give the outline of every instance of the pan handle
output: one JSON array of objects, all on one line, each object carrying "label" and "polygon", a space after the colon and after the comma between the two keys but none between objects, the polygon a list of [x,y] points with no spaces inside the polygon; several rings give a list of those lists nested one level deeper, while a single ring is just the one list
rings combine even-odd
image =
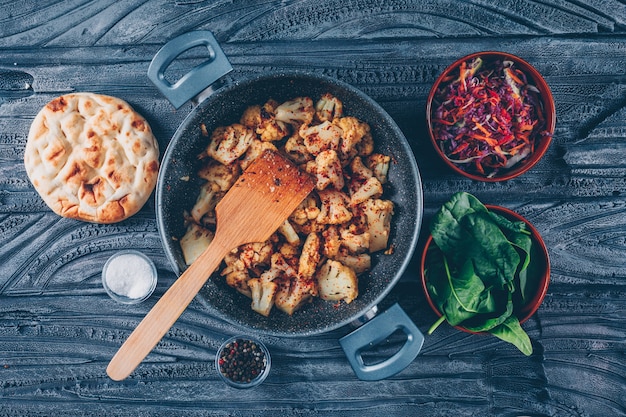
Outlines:
[{"label": "pan handle", "polygon": [[[184,103],[190,100],[233,69],[225,54],[210,31],[192,31],[179,36],[169,41],[156,53],[151,62],[148,71],[148,77],[165,97],[169,100],[176,109],[180,108]],[[173,84],[165,79],[165,71],[175,58],[184,52],[198,46],[205,46],[209,53],[209,59],[195,67]]]},{"label": "pan handle", "polygon": [[[342,347],[357,377],[362,380],[374,381],[391,377],[404,369],[413,361],[420,351],[424,341],[424,336],[400,306],[396,303],[380,315],[374,318],[357,329],[339,340]],[[407,340],[400,350],[384,361],[371,365],[365,365],[361,353],[365,348],[375,346],[397,330],[401,330],[407,335]]]}]

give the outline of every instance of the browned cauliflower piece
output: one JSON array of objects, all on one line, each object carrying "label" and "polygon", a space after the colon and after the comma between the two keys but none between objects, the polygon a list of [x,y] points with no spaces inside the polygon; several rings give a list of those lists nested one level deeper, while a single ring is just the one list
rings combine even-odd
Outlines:
[{"label": "browned cauliflower piece", "polygon": [[260,265],[269,265],[273,251],[271,242],[267,241],[265,242],[257,242],[245,244],[241,246],[237,249],[239,255],[239,259],[243,262],[245,268],[250,269],[255,268]]},{"label": "browned cauliflower piece", "polygon": [[342,134],[341,128],[327,121],[317,125],[310,126],[306,125],[302,125],[299,130],[299,135],[303,138],[303,142],[308,152],[316,157],[321,152],[325,150],[338,150]]},{"label": "browned cauliflower piece", "polygon": [[290,245],[295,246],[299,246],[301,241],[299,236],[297,232],[289,221],[290,220],[285,220],[278,230],[285,238]]},{"label": "browned cauliflower piece", "polygon": [[298,206],[290,216],[289,220],[298,225],[303,225],[308,222],[317,218],[320,212],[317,201],[313,193],[307,196]]},{"label": "browned cauliflower piece", "polygon": [[245,153],[254,138],[254,134],[252,130],[243,125],[237,123],[226,127],[220,127],[214,130],[209,144],[206,150],[207,155],[225,165],[229,165]]},{"label": "browned cauliflower piece", "polygon": [[362,138],[360,142],[355,145],[356,150],[358,155],[363,157],[371,155],[374,151],[374,141],[370,132]]},{"label": "browned cauliflower piece", "polygon": [[316,219],[317,223],[324,224],[339,224],[349,222],[352,218],[352,214],[348,207],[349,198],[341,191],[331,189],[327,189],[318,192],[321,203],[321,210]]},{"label": "browned cauliflower piece", "polygon": [[284,149],[288,156],[297,164],[302,164],[307,162],[313,159],[313,157],[308,151],[304,143],[304,139],[300,135],[298,130],[291,135],[285,143]]},{"label": "browned cauliflower piece", "polygon": [[224,165],[214,160],[209,160],[209,162],[203,165],[198,172],[198,176],[213,184],[217,185],[219,187],[219,191],[226,192],[236,181],[241,174],[241,170],[238,164]]},{"label": "browned cauliflower piece", "polygon": [[282,280],[275,297],[275,306],[287,314],[291,315],[305,304],[311,300],[312,295],[316,293],[315,283],[311,280],[300,279],[296,277],[289,280]]},{"label": "browned cauliflower piece", "polygon": [[390,233],[390,224],[393,213],[394,207],[392,202],[388,200],[374,199],[369,199],[362,204],[367,220],[368,231],[370,234],[370,253],[385,249],[386,249]]},{"label": "browned cauliflower piece", "polygon": [[196,223],[201,223],[201,219],[207,214],[211,215],[215,208],[215,207],[223,195],[220,191],[219,186],[212,182],[206,182],[201,186],[199,194],[191,211],[191,216]]},{"label": "browned cauliflower piece", "polygon": [[381,184],[385,184],[387,181],[388,172],[391,158],[389,156],[377,153],[373,153],[367,157],[367,165],[373,173],[374,176],[379,180]]},{"label": "browned cauliflower piece", "polygon": [[366,201],[366,200],[378,198],[383,195],[383,188],[381,182],[375,177],[373,176],[364,181],[354,177],[350,184],[350,204],[355,206]]},{"label": "browned cauliflower piece", "polygon": [[244,170],[256,159],[267,150],[277,151],[276,146],[271,142],[264,142],[255,138],[250,145],[248,149],[244,155],[240,160],[241,169]]},{"label": "browned cauliflower piece", "polygon": [[277,141],[287,137],[290,133],[289,125],[275,118],[275,111],[278,104],[273,100],[268,100],[260,109],[260,122],[257,126],[255,131],[256,133],[262,141]]},{"label": "browned cauliflower piece", "polygon": [[250,290],[252,299],[251,308],[258,313],[266,317],[268,317],[274,304],[274,299],[278,289],[278,284],[272,281],[262,281],[257,278],[252,278],[247,281],[247,284]]},{"label": "browned cauliflower piece", "polygon": [[341,245],[347,249],[350,254],[358,254],[368,252],[370,244],[371,237],[369,232],[365,232],[360,234],[351,233],[353,232],[348,229],[343,229],[340,231],[341,241]]},{"label": "browned cauliflower piece", "polygon": [[214,238],[214,233],[211,231],[202,227],[195,223],[189,221],[185,235],[179,241],[186,265],[191,265],[206,249]]},{"label": "browned cauliflower piece", "polygon": [[226,283],[231,287],[235,289],[242,294],[250,298],[252,297],[251,289],[248,285],[248,281],[250,280],[250,276],[247,270],[234,270],[226,274]]},{"label": "browned cauliflower piece", "polygon": [[362,140],[365,136],[370,134],[370,128],[368,124],[361,121],[354,117],[349,116],[338,118],[333,120],[333,124],[337,126],[341,129],[342,133],[341,141],[339,149],[340,155],[344,158],[352,157],[358,153],[356,147]]},{"label": "browned cauliflower piece", "polygon": [[357,275],[357,276],[371,269],[371,257],[368,253],[352,254],[347,253],[347,251],[343,250],[333,258],[340,262],[344,265],[349,267],[353,269]]},{"label": "browned cauliflower piece", "polygon": [[310,233],[307,237],[304,243],[299,261],[298,270],[298,275],[301,279],[303,278],[308,280],[312,279],[320,259],[320,251],[321,241],[317,233]]},{"label": "browned cauliflower piece", "polygon": [[343,116],[343,105],[341,101],[336,97],[329,93],[324,93],[321,97],[316,104],[315,107],[317,119],[322,122],[327,121],[331,121],[336,118],[339,118]]},{"label": "browned cauliflower piece", "polygon": [[308,97],[299,97],[289,100],[279,105],[275,110],[275,120],[293,125],[298,127],[303,124],[307,125],[312,122],[315,112],[312,99]]},{"label": "browned cauliflower piece", "polygon": [[362,159],[360,156],[356,156],[351,160],[350,165],[350,170],[352,174],[352,178],[357,178],[365,180],[374,176],[373,171],[368,167],[364,164]]},{"label": "browned cauliflower piece", "polygon": [[328,258],[335,258],[339,253],[340,248],[341,244],[340,239],[340,234],[337,225],[330,225],[329,227],[322,231],[322,236],[323,240],[322,251],[323,255]]},{"label": "browned cauliflower piece", "polygon": [[253,105],[246,108],[240,119],[240,124],[245,126],[251,128],[256,131],[256,128],[260,125],[262,121],[261,114],[261,105]]},{"label": "browned cauliflower piece", "polygon": [[348,303],[352,302],[358,295],[358,281],[357,276],[354,270],[338,261],[328,259],[320,269],[316,275],[319,297],[325,300],[330,300],[337,301],[342,300]]},{"label": "browned cauliflower piece", "polygon": [[332,150],[326,150],[321,152],[316,156],[315,161],[311,161],[306,164],[306,171],[315,176],[316,178],[316,189],[323,190],[330,186],[340,191],[345,186],[343,171],[341,163],[336,151]]}]

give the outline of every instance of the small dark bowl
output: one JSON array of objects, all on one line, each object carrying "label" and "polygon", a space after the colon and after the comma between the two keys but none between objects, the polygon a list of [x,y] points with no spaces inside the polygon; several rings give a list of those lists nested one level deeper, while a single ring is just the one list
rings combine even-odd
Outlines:
[{"label": "small dark bowl", "polygon": [[[550,278],[550,264],[548,252],[545,243],[537,230],[530,222],[520,215],[511,210],[504,207],[492,205],[485,205],[488,209],[501,215],[512,221],[521,221],[525,223],[531,232],[531,237],[533,244],[533,251],[531,254],[531,263],[536,274],[540,275],[537,284],[533,298],[523,305],[514,307],[514,313],[518,318],[521,324],[528,320],[538,309],[543,301],[548,289]],[[433,241],[432,235],[428,236],[421,258],[420,271],[422,286],[428,303],[437,316],[441,318],[442,314],[434,303],[427,286],[427,280],[425,274],[425,268],[428,250]],[[478,333],[467,329],[460,325],[454,327],[459,330],[469,333]]]},{"label": "small dark bowl", "polygon": [[[460,58],[444,70],[434,83],[427,98],[426,111],[427,125],[431,141],[437,153],[445,163],[454,171],[466,177],[476,181],[493,182],[505,181],[517,177],[532,168],[545,154],[551,142],[556,122],[556,113],[554,99],[550,89],[546,82],[539,72],[527,62],[517,56],[504,52],[489,51],[474,53]],[[433,113],[436,109],[433,103],[438,90],[452,72],[458,69],[463,62],[469,61],[479,56],[486,62],[501,59],[513,61],[516,67],[522,71],[527,77],[528,83],[534,85],[540,92],[539,99],[543,116],[545,120],[545,125],[543,129],[548,135],[538,138],[533,153],[524,160],[509,169],[500,171],[491,177],[477,173],[467,172],[448,159],[438,144],[433,128]]]}]

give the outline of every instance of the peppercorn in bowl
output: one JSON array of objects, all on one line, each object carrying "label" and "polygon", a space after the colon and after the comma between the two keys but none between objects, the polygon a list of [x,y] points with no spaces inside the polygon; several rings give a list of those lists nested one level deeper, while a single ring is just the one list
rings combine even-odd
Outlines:
[{"label": "peppercorn in bowl", "polygon": [[501,52],[478,52],[459,59],[449,66],[436,80],[427,99],[426,112],[428,130],[433,145],[437,153],[452,170],[464,176],[477,181],[495,182],[508,180],[518,176],[532,168],[545,154],[551,142],[555,127],[556,119],[554,99],[548,85],[539,72],[527,62],[512,54]]},{"label": "peppercorn in bowl", "polygon": [[269,373],[271,365],[271,360],[269,352],[266,346],[258,340],[248,336],[238,335],[227,340],[221,345],[216,354],[215,365],[217,371],[222,380],[229,385],[236,388],[252,388],[262,383],[267,377]]}]

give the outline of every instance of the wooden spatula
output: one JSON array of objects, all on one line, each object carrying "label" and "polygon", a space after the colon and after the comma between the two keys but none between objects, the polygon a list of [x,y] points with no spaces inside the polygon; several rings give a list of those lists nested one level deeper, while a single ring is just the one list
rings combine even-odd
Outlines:
[{"label": "wooden spatula", "polygon": [[308,175],[301,173],[295,165],[275,152],[267,151],[250,165],[216,207],[217,228],[214,239],[206,250],[193,262],[160,299],[132,333],[112,359],[107,368],[107,374],[114,380],[121,380],[127,377],[151,351],[180,316],[229,251],[245,243],[265,241],[270,237],[314,187],[314,182]]}]

